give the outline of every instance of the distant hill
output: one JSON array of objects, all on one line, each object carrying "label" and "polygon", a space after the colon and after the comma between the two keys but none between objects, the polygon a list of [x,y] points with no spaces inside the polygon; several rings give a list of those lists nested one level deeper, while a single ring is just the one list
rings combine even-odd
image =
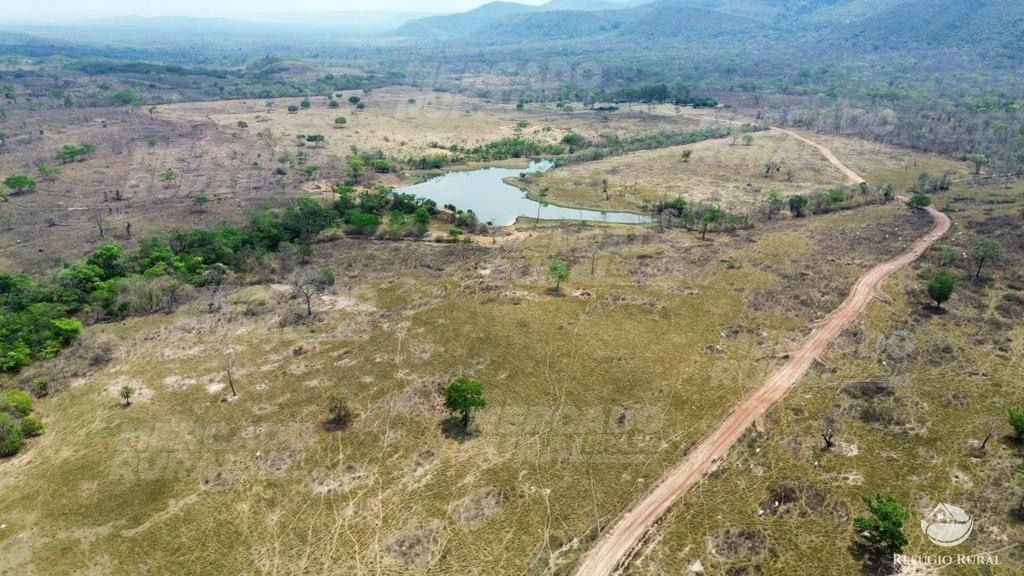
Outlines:
[{"label": "distant hill", "polygon": [[1024,2],[996,0],[660,0],[628,6],[609,0],[554,0],[539,7],[507,2],[494,2],[465,13],[412,20],[401,27],[394,34],[420,39],[461,38],[486,44],[518,41],[522,42],[599,41],[620,45],[652,46],[668,42],[702,42],[701,48],[710,48],[709,42],[724,40],[737,45],[752,42],[789,49],[818,50],[825,46],[843,46],[849,48],[924,48],[957,44],[969,50],[996,50],[1003,54],[1024,46]]},{"label": "distant hill", "polygon": [[[570,37],[576,37],[570,30],[588,28],[597,20],[581,14],[564,18],[557,16],[542,24],[538,19],[518,19],[521,15],[569,12],[598,12],[615,10],[619,11],[644,4],[651,0],[551,0],[545,4],[537,6],[501,1],[489,3],[464,13],[426,17],[409,21],[393,32],[397,36],[421,38],[436,38],[469,36],[484,32],[490,33],[508,24],[513,34],[516,25],[521,25],[535,30],[539,33],[564,29]],[[582,21],[573,22],[574,18]]]},{"label": "distant hill", "polygon": [[395,31],[395,35],[402,36],[428,38],[451,36],[464,36],[473,34],[482,30],[499,19],[518,14],[541,10],[540,7],[501,1],[486,4],[464,13],[440,16],[435,16],[413,20],[404,24]]}]

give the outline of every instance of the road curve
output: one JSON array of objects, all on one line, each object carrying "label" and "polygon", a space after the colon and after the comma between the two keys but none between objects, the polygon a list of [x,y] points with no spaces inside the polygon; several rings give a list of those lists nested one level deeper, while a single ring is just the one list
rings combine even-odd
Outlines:
[{"label": "road curve", "polygon": [[[723,458],[749,427],[774,404],[783,398],[807,371],[823,351],[866,308],[881,283],[890,275],[913,262],[950,229],[951,221],[947,216],[933,207],[927,207],[935,224],[930,232],[913,243],[906,252],[869,270],[857,282],[843,303],[815,328],[784,365],[772,373],[757,390],[739,404],[716,429],[689,452],[683,461],[665,475],[641,501],[623,515],[613,527],[602,536],[576,569],[575,576],[608,576],[625,564],[645,534],[674,503],[711,470],[715,462]],[[847,167],[825,147],[789,131],[778,129],[817,148],[853,182],[864,181],[857,173]],[[901,201],[906,201],[906,197],[897,197]]]}]

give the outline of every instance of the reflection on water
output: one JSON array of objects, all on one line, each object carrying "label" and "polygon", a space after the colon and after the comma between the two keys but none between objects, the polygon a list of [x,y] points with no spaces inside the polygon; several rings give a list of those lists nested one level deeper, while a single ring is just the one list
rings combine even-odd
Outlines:
[{"label": "reflection on water", "polygon": [[651,222],[650,217],[626,212],[609,212],[568,208],[539,203],[526,197],[523,191],[502,181],[506,178],[516,177],[525,172],[530,173],[542,172],[553,166],[549,161],[531,163],[526,170],[491,168],[461,172],[452,172],[420,184],[404,188],[398,191],[434,200],[440,206],[451,204],[462,210],[473,210],[481,222],[489,222],[499,226],[511,225],[520,216],[535,217],[552,220],[579,220],[634,224]]}]

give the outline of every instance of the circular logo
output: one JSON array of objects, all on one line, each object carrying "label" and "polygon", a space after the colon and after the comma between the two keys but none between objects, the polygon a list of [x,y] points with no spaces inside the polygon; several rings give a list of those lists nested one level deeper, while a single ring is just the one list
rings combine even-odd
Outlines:
[{"label": "circular logo", "polygon": [[963,543],[971,534],[974,522],[970,515],[960,508],[951,504],[942,503],[936,506],[929,515],[924,518],[921,522],[922,529],[931,542],[942,547],[952,547]]}]

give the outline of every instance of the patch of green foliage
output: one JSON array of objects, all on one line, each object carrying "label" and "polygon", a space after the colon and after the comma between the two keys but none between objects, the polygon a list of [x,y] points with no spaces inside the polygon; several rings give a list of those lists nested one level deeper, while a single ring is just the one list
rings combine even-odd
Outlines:
[{"label": "patch of green foliage", "polygon": [[36,436],[42,433],[43,427],[42,422],[37,418],[31,415],[33,409],[31,397],[22,390],[12,389],[0,393],[0,457],[6,457],[16,454],[22,446],[24,436]]},{"label": "patch of green foliage", "polygon": [[879,495],[874,497],[865,496],[864,501],[871,515],[859,516],[854,519],[854,527],[857,532],[866,533],[869,541],[878,546],[882,547],[890,554],[900,554],[908,541],[903,529],[903,523],[908,519],[908,513],[899,502],[888,496]]}]

